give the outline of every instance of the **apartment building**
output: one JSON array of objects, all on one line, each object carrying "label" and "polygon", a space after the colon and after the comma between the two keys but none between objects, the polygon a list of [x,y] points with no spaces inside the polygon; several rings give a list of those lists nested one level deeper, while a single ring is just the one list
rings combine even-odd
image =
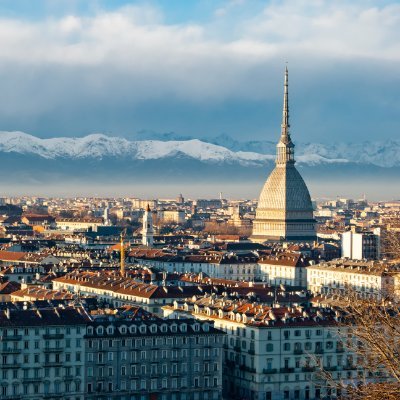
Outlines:
[{"label": "apartment building", "polygon": [[205,289],[200,286],[160,286],[152,284],[141,283],[131,278],[123,277],[117,273],[104,271],[100,272],[79,271],[75,271],[53,280],[53,289],[59,291],[67,291],[87,296],[96,296],[100,301],[117,307],[127,304],[138,306],[149,312],[162,315],[161,307],[166,304],[170,304],[176,299],[194,296],[201,296],[205,293]]},{"label": "apartment building", "polygon": [[220,400],[222,393],[222,341],[224,334],[213,327],[210,323],[192,320],[163,320],[154,318],[135,320],[98,316],[88,325],[86,336],[86,399],[96,399],[145,400],[149,399],[170,400]]},{"label": "apartment building", "polygon": [[315,294],[344,294],[350,289],[354,291],[363,297],[379,297],[392,290],[394,286],[394,275],[399,272],[399,267],[382,262],[341,259],[337,259],[329,262],[325,262],[307,267],[307,285],[309,290]]},{"label": "apartment building", "polygon": [[175,302],[173,307],[164,307],[165,315],[175,318],[191,316],[197,320],[212,320],[215,327],[225,332],[223,363],[223,385],[225,398],[244,398],[254,400],[303,400],[329,398],[339,395],[323,378],[320,373],[321,367],[330,372],[335,381],[354,381],[362,372],[357,369],[356,358],[343,347],[343,339],[346,335],[345,328],[339,326],[340,314],[332,309],[325,307],[303,307],[299,306],[285,307],[278,306],[270,307],[247,302],[230,302],[225,298],[217,299],[213,298],[208,306],[188,299],[185,303]]},{"label": "apartment building", "polygon": [[380,228],[377,228],[371,231],[366,231],[353,227],[350,231],[344,232],[341,239],[342,257],[357,260],[378,260],[380,257],[380,239],[381,235]]},{"label": "apartment building", "polygon": [[29,400],[48,399],[84,400],[84,373],[85,349],[84,336],[89,318],[84,309],[67,307],[65,308],[28,309],[10,309],[0,310],[0,355],[1,359],[0,370],[0,398],[4,400],[19,399]]},{"label": "apartment building", "polygon": [[271,285],[278,285],[282,284],[292,286],[303,287],[305,288],[307,284],[307,273],[306,266],[310,264],[310,260],[305,258],[299,253],[286,253],[285,252],[272,255],[262,256],[258,262],[260,271],[260,276],[261,280]]}]

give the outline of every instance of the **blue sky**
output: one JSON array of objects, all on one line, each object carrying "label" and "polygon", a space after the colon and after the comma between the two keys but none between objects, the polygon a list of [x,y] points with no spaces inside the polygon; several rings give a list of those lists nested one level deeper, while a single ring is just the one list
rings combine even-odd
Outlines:
[{"label": "blue sky", "polygon": [[205,138],[225,133],[239,139],[276,140],[280,129],[283,72],[285,61],[289,63],[291,121],[293,140],[302,142],[313,141],[326,142],[394,139],[399,137],[400,117],[400,7],[399,1],[339,0],[283,0],[277,1],[239,0],[160,0],[156,1],[88,0],[2,0],[0,6],[0,130],[20,130],[43,137],[64,136],[81,136],[95,131],[128,138],[141,131],[168,132]]}]

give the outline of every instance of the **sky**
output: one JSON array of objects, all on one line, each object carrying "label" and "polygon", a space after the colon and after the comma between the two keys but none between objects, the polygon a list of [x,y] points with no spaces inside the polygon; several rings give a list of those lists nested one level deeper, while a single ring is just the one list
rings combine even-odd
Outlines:
[{"label": "sky", "polygon": [[395,139],[400,136],[400,1],[332,0],[160,0],[138,1],[116,0],[1,0],[0,7],[0,130],[19,130],[42,137],[82,136],[95,132],[132,138],[139,132],[169,132],[201,138],[208,138],[225,133],[239,140],[276,140],[280,127],[284,69],[287,61],[289,69],[290,113],[293,141],[333,143],[340,141],[363,141]]}]

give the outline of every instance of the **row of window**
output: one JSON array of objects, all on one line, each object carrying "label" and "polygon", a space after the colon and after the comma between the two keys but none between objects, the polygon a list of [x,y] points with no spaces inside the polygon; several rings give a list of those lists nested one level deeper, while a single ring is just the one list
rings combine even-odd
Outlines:
[{"label": "row of window", "polygon": [[150,346],[179,346],[186,345],[190,343],[198,345],[213,345],[219,342],[221,340],[216,336],[207,336],[203,337],[195,336],[190,337],[184,336],[182,337],[167,337],[149,338],[127,339],[90,339],[87,341],[89,349],[90,348],[100,349],[125,347],[132,348],[140,348]]},{"label": "row of window", "polygon": [[[168,364],[152,364],[148,366],[144,365],[131,365],[130,368],[126,365],[120,366],[119,371],[121,376],[127,376],[128,374],[132,376],[152,374],[179,374],[177,373],[186,374],[189,372],[188,363],[176,363]],[[90,366],[87,369],[87,376],[91,377],[95,376],[100,377],[111,377],[115,375],[115,368],[110,366],[106,368],[102,367],[95,368]],[[193,372],[197,373],[201,372],[206,373],[217,372],[219,371],[219,367],[218,363],[209,363],[207,362],[203,364],[199,363],[193,363]]]},{"label": "row of window", "polygon": [[8,328],[0,329],[0,336],[8,337],[9,336],[17,336],[21,335],[28,336],[33,334],[36,336],[42,335],[63,334],[69,335],[73,334],[77,334],[77,335],[81,334],[81,327],[58,327],[50,328],[52,327],[38,328],[16,328],[10,329]]},{"label": "row of window", "polygon": [[114,382],[105,382],[87,383],[87,393],[100,392],[98,393],[111,392],[117,390],[128,390],[132,391],[137,390],[155,390],[166,389],[191,388],[218,388],[220,384],[218,377],[213,378],[196,376],[190,381],[185,377],[181,378],[177,378],[149,379],[151,380],[144,379],[122,380],[116,383]]},{"label": "row of window", "polygon": [[[135,334],[139,333],[146,334],[147,332],[154,333],[166,333],[173,332],[171,333],[183,332],[183,333],[187,332],[188,325],[185,323],[178,324],[165,324],[157,325],[155,324],[148,326],[144,324],[138,326],[134,325],[127,326],[123,325],[116,327],[112,325],[105,327],[101,325],[96,327],[90,326],[87,329],[87,334],[92,335],[95,333],[99,335],[112,335],[117,332],[124,334]],[[201,330],[205,332],[209,332],[209,324],[207,323],[200,324],[196,322],[190,325],[192,329],[196,332],[200,332]]]}]

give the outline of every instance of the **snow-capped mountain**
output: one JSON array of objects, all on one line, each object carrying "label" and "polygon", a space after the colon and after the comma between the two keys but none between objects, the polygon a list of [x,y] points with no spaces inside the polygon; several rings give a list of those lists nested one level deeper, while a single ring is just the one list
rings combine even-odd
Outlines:
[{"label": "snow-capped mountain", "polygon": [[[78,187],[89,192],[113,194],[127,188],[128,193],[150,184],[153,191],[158,193],[159,187],[178,188],[193,188],[203,195],[215,187],[229,187],[240,196],[249,196],[246,186],[255,192],[265,180],[274,166],[276,144],[268,141],[257,141],[239,142],[226,135],[207,140],[200,140],[171,133],[154,135],[150,133],[140,134],[131,139],[94,134],[79,138],[60,138],[43,139],[21,132],[0,132],[0,190],[5,196],[13,186],[23,193],[30,188],[32,193],[50,193],[58,187],[61,193],[75,193]],[[400,141],[377,143],[337,144],[333,145],[296,143],[296,164],[307,183],[319,182],[317,187],[324,187],[324,195],[330,190],[342,193],[343,185],[350,185],[352,191],[357,186],[364,192],[371,182],[382,184],[379,194],[392,190],[391,195],[399,196],[397,189],[400,185]]]},{"label": "snow-capped mountain", "polygon": [[[117,137],[111,137],[101,134],[93,134],[80,138],[66,138],[66,137],[43,139],[21,132],[0,132],[0,152],[9,153],[16,153],[24,155],[33,155],[48,159],[68,158],[73,159],[95,159],[100,160],[104,158],[117,157],[129,158],[135,160],[154,160],[179,157],[185,157],[207,163],[237,163],[243,166],[252,166],[262,165],[272,161],[275,157],[273,153],[267,154],[251,151],[234,151],[220,145],[205,142],[197,139],[164,141],[158,140],[150,140],[130,141],[126,139]],[[341,157],[340,151],[333,152],[322,146],[314,146],[310,145],[298,155],[297,159],[299,164],[314,165],[324,163],[346,163],[348,159]]]}]

